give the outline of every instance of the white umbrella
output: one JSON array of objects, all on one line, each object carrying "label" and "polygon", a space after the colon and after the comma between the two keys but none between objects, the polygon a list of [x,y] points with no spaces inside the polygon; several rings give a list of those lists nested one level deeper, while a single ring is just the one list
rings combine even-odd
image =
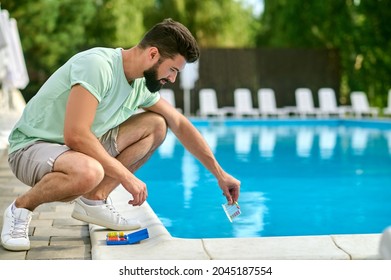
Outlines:
[{"label": "white umbrella", "polygon": [[181,72],[180,77],[180,85],[181,87],[184,91],[184,114],[185,116],[189,116],[191,115],[190,110],[190,90],[194,88],[195,84],[199,77],[198,68],[198,60],[197,62],[191,63],[186,64],[186,65],[183,71]]},{"label": "white umbrella", "polygon": [[16,20],[9,17],[9,14],[7,10],[0,10],[0,28],[1,32],[0,45],[6,50],[2,54],[2,60],[5,65],[1,65],[2,69],[0,69],[0,72],[4,71],[5,67],[6,74],[2,81],[10,88],[14,88],[23,89],[28,85],[29,79],[22,49]]}]

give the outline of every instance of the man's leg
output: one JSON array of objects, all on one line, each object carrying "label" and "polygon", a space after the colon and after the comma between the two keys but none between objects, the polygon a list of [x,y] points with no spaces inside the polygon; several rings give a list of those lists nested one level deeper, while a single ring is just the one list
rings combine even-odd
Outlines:
[{"label": "man's leg", "polygon": [[[120,126],[118,131],[118,135],[110,134],[110,138],[114,138],[107,143],[107,139],[102,142],[107,150],[113,150],[113,145],[116,151],[110,153],[132,172],[142,166],[163,141],[166,135],[167,130],[167,126],[164,119],[159,115],[151,112],[147,112],[133,116]],[[75,201],[75,207],[71,217],[79,220],[98,225],[115,230],[133,230],[142,226],[137,220],[127,220],[119,213],[115,209],[113,205],[106,202],[109,195],[120,183],[119,181],[107,176],[105,176],[98,186],[88,193],[84,194]]]},{"label": "man's leg", "polygon": [[25,193],[18,197],[15,201],[15,206],[19,208],[24,208],[33,211],[35,208],[44,203],[59,201],[65,202],[70,201],[87,192],[88,192],[98,185],[105,175],[102,166],[94,159],[81,153],[70,150],[58,156],[54,164],[53,171],[47,174],[37,183]]},{"label": "man's leg", "polygon": [[[15,251],[26,250],[30,250],[30,243],[28,235],[28,230],[32,215],[32,211],[38,206],[46,202],[59,201],[69,201],[84,193],[89,191],[101,181],[104,175],[103,169],[97,161],[83,154],[69,150],[65,146],[49,143],[36,143],[12,158],[12,166],[18,177],[22,179],[24,183],[35,186],[28,191],[16,199],[5,211],[3,219],[3,226],[1,234],[1,242],[4,248]],[[19,164],[14,165],[15,161]],[[53,161],[55,166],[53,170]]]},{"label": "man's leg", "polygon": [[[135,115],[130,118],[120,126],[116,142],[119,154],[115,157],[133,173],[147,161],[153,153],[162,143],[166,137],[167,129],[166,123],[163,117],[155,113],[147,112]],[[90,192],[83,195],[86,198],[93,200],[105,200],[109,195],[119,184],[119,182],[106,175],[99,185]]]}]

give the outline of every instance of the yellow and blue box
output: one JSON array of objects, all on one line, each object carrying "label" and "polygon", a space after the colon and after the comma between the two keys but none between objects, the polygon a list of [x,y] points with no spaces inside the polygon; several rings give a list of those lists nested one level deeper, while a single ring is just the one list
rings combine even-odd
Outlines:
[{"label": "yellow and blue box", "polygon": [[109,232],[106,236],[106,244],[109,245],[122,245],[133,244],[146,239],[149,238],[149,234],[147,229],[146,228],[130,233],[126,234],[123,232]]}]

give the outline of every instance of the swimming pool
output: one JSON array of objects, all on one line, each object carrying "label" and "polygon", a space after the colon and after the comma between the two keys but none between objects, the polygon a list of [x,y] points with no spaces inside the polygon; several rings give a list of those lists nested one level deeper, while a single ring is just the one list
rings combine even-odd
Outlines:
[{"label": "swimming pool", "polygon": [[165,142],[146,164],[136,174],[147,183],[149,195],[148,202],[173,237],[186,238],[214,238],[237,237],[282,236],[379,233],[391,224],[391,122],[386,122],[322,120],[275,120],[235,121],[215,122],[194,120],[194,123],[205,137],[223,168],[242,182],[240,201],[242,213],[233,223],[229,222],[221,206],[225,201],[214,177],[191,155],[186,151],[171,133],[167,137]]}]

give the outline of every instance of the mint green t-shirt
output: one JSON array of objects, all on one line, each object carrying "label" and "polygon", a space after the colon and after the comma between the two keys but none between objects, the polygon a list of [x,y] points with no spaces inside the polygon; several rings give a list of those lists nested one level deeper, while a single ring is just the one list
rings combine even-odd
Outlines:
[{"label": "mint green t-shirt", "polygon": [[96,137],[100,137],[109,130],[117,126],[126,120],[141,107],[150,107],[159,100],[159,94],[150,92],[146,87],[144,78],[137,79],[130,85],[125,77],[122,59],[121,49],[101,48],[94,48],[77,54],[71,58],[48,79],[34,97],[27,103],[21,118],[16,124],[9,137],[9,154],[34,142],[41,140],[64,144],[64,124],[66,105],[71,88],[74,84],[79,84],[89,91],[99,102],[91,130]]}]

